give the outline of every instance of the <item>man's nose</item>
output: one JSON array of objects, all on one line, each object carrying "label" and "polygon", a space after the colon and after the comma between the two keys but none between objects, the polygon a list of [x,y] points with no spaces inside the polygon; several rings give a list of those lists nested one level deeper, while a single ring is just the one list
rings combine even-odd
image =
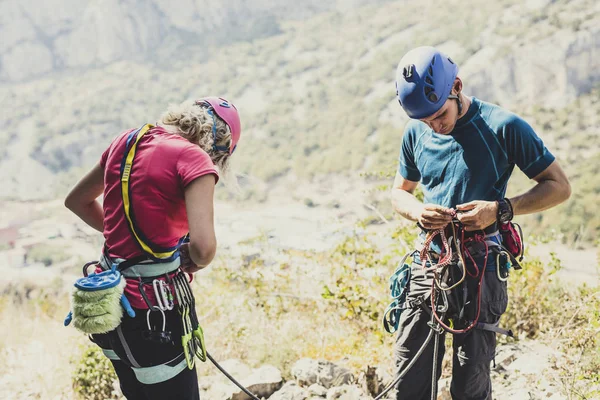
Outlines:
[{"label": "man's nose", "polygon": [[429,123],[431,124],[431,128],[436,132],[439,132],[441,129],[442,128],[442,124],[439,122],[434,122],[436,121]]}]

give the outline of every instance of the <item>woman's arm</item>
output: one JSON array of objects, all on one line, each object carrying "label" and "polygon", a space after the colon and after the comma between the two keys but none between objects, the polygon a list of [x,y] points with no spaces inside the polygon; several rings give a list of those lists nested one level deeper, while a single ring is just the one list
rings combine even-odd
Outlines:
[{"label": "woman's arm", "polygon": [[189,257],[196,266],[195,268],[186,268],[186,272],[194,272],[207,266],[215,256],[217,243],[214,228],[214,210],[213,201],[215,185],[215,178],[213,174],[208,174],[199,177],[186,186],[185,191],[185,199],[188,222],[189,226],[190,240],[188,249],[189,253]]},{"label": "woman's arm", "polygon": [[104,185],[104,172],[99,162],[76,184],[67,196],[64,203],[66,207],[74,213],[90,226],[99,232],[103,232],[103,210],[101,205],[96,199],[103,193]]}]

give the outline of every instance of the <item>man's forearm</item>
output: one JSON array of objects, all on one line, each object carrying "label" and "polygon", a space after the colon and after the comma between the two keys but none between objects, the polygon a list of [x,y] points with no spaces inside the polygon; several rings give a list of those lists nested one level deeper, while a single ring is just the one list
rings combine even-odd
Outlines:
[{"label": "man's forearm", "polygon": [[417,221],[420,213],[423,207],[423,205],[413,194],[401,189],[396,189],[396,188],[392,190],[392,204],[395,210],[405,218],[413,221]]},{"label": "man's forearm", "polygon": [[524,194],[514,197],[510,199],[513,209],[514,215],[520,215],[533,213],[545,210],[557,205],[568,199],[570,195],[570,185],[553,180],[546,180],[540,182]]}]

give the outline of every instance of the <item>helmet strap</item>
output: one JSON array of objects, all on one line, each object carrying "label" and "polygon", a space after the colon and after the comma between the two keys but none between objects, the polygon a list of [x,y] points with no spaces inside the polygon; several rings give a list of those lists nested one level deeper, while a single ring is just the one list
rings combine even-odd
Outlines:
[{"label": "helmet strap", "polygon": [[457,100],[458,108],[458,112],[459,118],[462,113],[463,106],[462,103],[460,96],[461,95],[450,95],[449,94],[448,99],[455,99]]},{"label": "helmet strap", "polygon": [[207,113],[212,116],[213,122],[212,128],[213,140],[213,149],[215,152],[218,151],[229,151],[229,147],[227,146],[218,146],[217,143],[217,135],[216,122],[216,118],[214,110],[212,110],[212,107],[208,107],[210,108],[207,108]]}]

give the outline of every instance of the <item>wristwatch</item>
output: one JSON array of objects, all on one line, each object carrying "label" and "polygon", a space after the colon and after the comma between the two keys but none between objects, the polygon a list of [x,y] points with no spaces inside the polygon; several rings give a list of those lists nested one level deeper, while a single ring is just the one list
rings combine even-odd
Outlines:
[{"label": "wristwatch", "polygon": [[502,223],[506,223],[512,220],[514,215],[513,214],[513,210],[512,205],[507,197],[502,199],[497,201],[498,207],[497,214],[497,218],[498,222]]}]

